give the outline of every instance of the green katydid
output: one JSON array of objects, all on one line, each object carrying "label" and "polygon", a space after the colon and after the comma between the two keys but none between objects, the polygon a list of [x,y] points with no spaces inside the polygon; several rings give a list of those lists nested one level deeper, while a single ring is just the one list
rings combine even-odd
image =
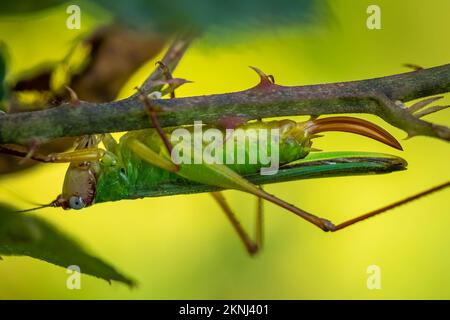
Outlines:
[{"label": "green katydid", "polygon": [[[210,192],[226,214],[250,254],[255,254],[262,245],[262,200],[266,200],[288,210],[325,231],[338,231],[348,226],[423,196],[450,186],[450,181],[392,204],[337,225],[329,221],[307,212],[265,191],[259,186],[266,183],[311,178],[358,174],[381,173],[405,169],[406,161],[398,157],[380,153],[358,152],[328,152],[313,153],[312,142],[320,133],[328,131],[341,131],[354,133],[374,139],[397,149],[402,149],[398,141],[384,129],[370,122],[352,117],[313,118],[303,122],[288,120],[245,122],[236,125],[231,140],[239,139],[239,135],[248,136],[248,131],[256,129],[278,129],[280,133],[277,143],[280,169],[275,175],[258,175],[264,164],[259,156],[251,164],[246,156],[244,163],[238,164],[204,163],[174,163],[173,148],[171,138],[177,128],[160,128],[155,111],[152,107],[150,98],[146,95],[141,95],[155,128],[128,132],[118,142],[109,134],[83,137],[74,151],[46,156],[36,154],[30,155],[33,159],[48,162],[70,162],[65,178],[62,193],[49,206],[70,209],[81,209],[101,202],[194,192]],[[256,227],[256,240],[252,240],[243,229],[220,191],[222,189],[234,189],[255,195],[258,199],[258,209]],[[249,155],[249,144],[245,143],[226,148],[226,144],[220,145],[224,158],[231,153],[235,155],[240,152]],[[256,137],[258,144],[269,145],[268,136]],[[194,146],[188,157],[194,159],[201,150]],[[4,148],[2,151],[24,156],[25,152]],[[225,134],[225,127],[209,125],[208,127]],[[192,132],[194,127],[182,127],[185,131]],[[102,141],[105,149],[98,147]],[[201,147],[205,146],[205,141],[201,140]],[[188,144],[196,144],[192,140]]]},{"label": "green katydid", "polygon": [[[253,242],[242,228],[219,190],[224,189],[235,189],[256,195],[257,197],[274,203],[296,214],[325,231],[335,231],[403,203],[445,187],[450,183],[445,184],[345,223],[336,226],[329,221],[313,215],[266,192],[257,185],[272,181],[287,181],[296,179],[324,177],[355,174],[381,173],[405,169],[407,162],[398,157],[380,153],[358,152],[319,152],[308,155],[311,148],[311,138],[324,131],[349,131],[371,137],[399,149],[400,145],[392,136],[381,128],[364,120],[348,117],[332,117],[302,122],[296,122],[288,120],[264,122],[260,121],[244,124],[237,127],[245,130],[256,127],[279,126],[284,133],[279,140],[280,169],[274,176],[260,175],[261,163],[251,165],[247,163],[234,170],[225,164],[182,164],[178,166],[174,164],[157,130],[151,129],[128,132],[117,142],[108,134],[104,135],[102,140],[107,150],[98,148],[99,140],[94,137],[84,138],[75,151],[47,156],[45,161],[71,163],[66,174],[62,194],[49,205],[69,209],[80,209],[97,203],[150,196],[167,195],[188,192],[205,192],[210,191],[218,203],[222,207],[243,241],[249,253],[254,254],[261,245],[261,240]],[[262,216],[258,213],[257,228],[262,226]],[[173,129],[166,129],[165,133],[169,138]],[[45,160],[34,155],[34,159]]]}]

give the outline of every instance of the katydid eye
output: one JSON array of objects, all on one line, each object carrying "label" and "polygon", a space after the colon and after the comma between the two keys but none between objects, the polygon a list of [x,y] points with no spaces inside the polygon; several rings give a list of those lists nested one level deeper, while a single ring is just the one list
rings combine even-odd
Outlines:
[{"label": "katydid eye", "polygon": [[83,199],[84,198],[82,198],[78,196],[72,196],[69,200],[69,204],[70,208],[77,210],[79,210],[85,207],[85,203]]}]

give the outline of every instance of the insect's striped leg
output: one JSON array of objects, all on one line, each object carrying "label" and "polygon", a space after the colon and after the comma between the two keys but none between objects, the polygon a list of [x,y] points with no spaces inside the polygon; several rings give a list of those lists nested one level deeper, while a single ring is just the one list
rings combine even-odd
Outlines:
[{"label": "insect's striped leg", "polygon": [[75,150],[70,152],[58,153],[51,154],[47,156],[50,162],[76,162],[93,161],[97,161],[101,159],[105,155],[105,151],[98,148],[94,147],[92,148],[86,148]]},{"label": "insect's striped leg", "polygon": [[[60,153],[54,153],[47,155],[43,155],[39,153],[34,153],[29,156],[31,159],[42,162],[49,162],[60,163],[75,162],[94,161],[98,161],[104,156],[105,152],[104,150],[94,147],[85,148],[79,149],[73,151]],[[0,149],[1,152],[21,157],[28,157],[28,150],[24,149],[19,146],[9,147],[1,146]]]},{"label": "insect's striped leg", "polygon": [[[224,212],[231,223],[233,227],[236,231],[240,239],[244,245],[247,251],[251,256],[257,253],[261,247],[259,243],[252,240],[241,225],[236,216],[227,202],[225,198],[221,192],[212,192],[211,194],[217,202]],[[260,223],[256,227],[260,227],[263,225]],[[257,233],[261,234],[261,231],[257,231]]]}]

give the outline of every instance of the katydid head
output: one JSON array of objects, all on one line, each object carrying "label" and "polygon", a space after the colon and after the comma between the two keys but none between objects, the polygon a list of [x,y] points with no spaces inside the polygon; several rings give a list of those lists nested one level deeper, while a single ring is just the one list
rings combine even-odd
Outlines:
[{"label": "katydid head", "polygon": [[50,206],[55,207],[61,207],[66,210],[71,209],[79,210],[84,208],[93,204],[96,190],[96,175],[91,164],[87,163],[83,163],[79,164],[71,164],[66,173],[63,186],[63,192],[52,202]]},{"label": "katydid head", "polygon": [[319,119],[315,119],[297,124],[299,130],[301,130],[306,138],[310,138],[319,133],[329,131],[335,131],[348,132],[365,136],[383,143],[399,150],[403,150],[399,142],[390,134],[382,128],[368,121],[352,117],[337,116],[339,117],[332,117]]}]

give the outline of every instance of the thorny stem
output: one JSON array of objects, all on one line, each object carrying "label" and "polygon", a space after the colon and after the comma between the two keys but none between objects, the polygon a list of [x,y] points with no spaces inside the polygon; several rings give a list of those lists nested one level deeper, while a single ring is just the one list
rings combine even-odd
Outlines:
[{"label": "thorny stem", "polygon": [[[450,141],[450,128],[424,121],[415,116],[398,101],[404,102],[437,94],[450,92],[450,64],[396,75],[365,80],[337,83],[300,86],[283,86],[274,84],[260,75],[262,79],[260,84],[250,89],[238,92],[152,101],[156,108],[161,110],[158,114],[160,124],[165,127],[191,124],[199,119],[206,123],[216,123],[225,117],[236,116],[248,119],[295,115],[315,115],[345,113],[367,113],[379,116],[389,123],[407,132],[409,136],[423,135]],[[75,107],[69,104],[50,109],[0,116],[0,144],[13,143],[27,145],[32,141],[44,142],[58,137],[77,136],[81,135],[134,130],[152,127],[147,115],[144,104],[136,94],[128,98],[116,102],[102,103],[93,103],[83,102]],[[141,89],[152,88],[151,79],[143,84]]]},{"label": "thorny stem", "polygon": [[[170,74],[176,67],[180,61],[186,51],[195,37],[195,33],[186,33],[180,35],[176,38],[168,49],[164,56],[160,62],[167,70]],[[149,93],[152,91],[157,91],[161,89],[161,86],[155,85],[155,82],[164,78],[165,74],[164,75],[165,69],[158,66],[148,77],[143,83],[140,88],[140,92],[145,92]],[[133,95],[135,96],[139,95],[139,92],[137,92]]]}]

